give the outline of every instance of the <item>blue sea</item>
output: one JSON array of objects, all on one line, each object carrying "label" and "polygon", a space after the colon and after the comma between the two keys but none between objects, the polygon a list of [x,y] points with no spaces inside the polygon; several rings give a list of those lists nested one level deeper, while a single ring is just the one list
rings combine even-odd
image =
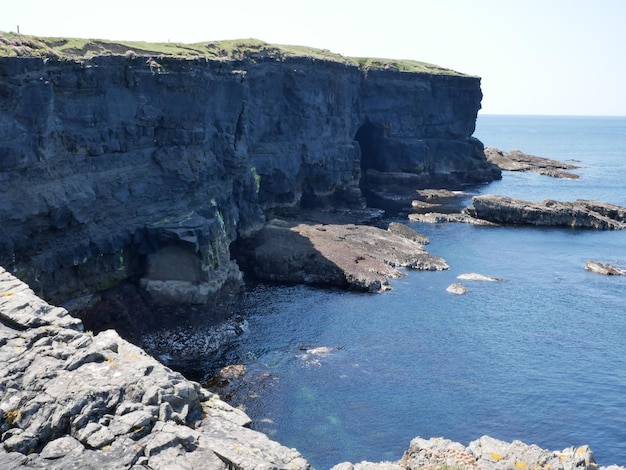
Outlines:
[{"label": "blue sea", "polygon": [[[533,227],[480,227],[461,224],[413,224],[403,217],[399,219],[430,238],[429,252],[445,258],[451,269],[441,272],[407,272],[405,277],[392,281],[392,290],[378,295],[299,286],[252,285],[246,304],[247,331],[226,350],[221,360],[225,364],[246,364],[248,371],[241,388],[230,398],[251,416],[254,428],[289,447],[296,447],[317,470],[327,469],[340,462],[399,460],[413,437],[444,437],[467,444],[485,434],[506,441],[517,439],[556,451],[589,443],[599,465],[626,464],[626,277],[608,277],[584,271],[587,258],[626,269],[626,231],[603,232]],[[528,199],[594,199],[626,206],[626,117],[553,117],[480,115],[475,134],[486,145],[579,164],[579,180],[555,179],[531,173],[504,172],[502,181],[467,189],[467,205],[475,194],[499,194]],[[464,296],[449,295],[445,288],[469,271],[507,279],[499,283],[460,281],[471,290]]]}]

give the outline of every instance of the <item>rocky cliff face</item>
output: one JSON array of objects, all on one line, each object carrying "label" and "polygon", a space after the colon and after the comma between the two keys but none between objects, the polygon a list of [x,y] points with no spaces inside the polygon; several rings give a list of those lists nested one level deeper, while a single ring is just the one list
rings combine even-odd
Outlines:
[{"label": "rocky cliff face", "polygon": [[249,57],[238,60],[216,60],[204,58],[148,57],[130,54],[69,61],[52,58],[0,58],[0,264],[30,284],[44,298],[58,302],[81,294],[105,289],[126,278],[136,281],[154,301],[203,303],[225,286],[241,283],[241,273],[229,253],[230,242],[259,230],[267,214],[293,214],[308,206],[363,206],[361,185],[367,172],[410,172],[427,184],[489,181],[500,175],[484,158],[481,143],[471,137],[481,97],[479,79],[458,74],[435,75],[384,70],[365,71],[354,65],[305,57]]}]

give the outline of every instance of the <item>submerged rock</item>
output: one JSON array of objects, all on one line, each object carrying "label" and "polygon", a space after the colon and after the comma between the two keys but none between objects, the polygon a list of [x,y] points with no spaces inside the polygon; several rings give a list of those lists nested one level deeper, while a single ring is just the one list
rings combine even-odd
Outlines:
[{"label": "submerged rock", "polygon": [[586,270],[600,274],[607,275],[626,276],[626,271],[618,268],[609,264],[605,264],[591,260],[587,260],[585,267]]},{"label": "submerged rock", "polygon": [[497,282],[504,281],[504,279],[495,277],[488,276],[476,273],[465,273],[458,276],[457,275],[457,279],[473,281],[478,281]]},{"label": "submerged rock", "polygon": [[309,348],[302,348],[302,353],[296,356],[304,365],[309,366],[322,366],[321,358],[322,359],[343,348],[332,347],[322,346],[321,347]]},{"label": "submerged rock", "polygon": [[452,294],[459,295],[463,295],[470,291],[469,290],[469,289],[464,286],[460,283],[455,282],[446,288],[446,291]]}]

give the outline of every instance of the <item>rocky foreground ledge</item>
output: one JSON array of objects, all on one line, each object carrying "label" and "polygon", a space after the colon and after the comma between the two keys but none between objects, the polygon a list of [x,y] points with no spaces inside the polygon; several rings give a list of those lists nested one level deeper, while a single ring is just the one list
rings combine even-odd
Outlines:
[{"label": "rocky foreground ledge", "polygon": [[48,468],[81,469],[271,469],[275,468],[306,469],[311,468],[298,452],[280,445],[263,434],[246,428],[250,421],[245,414],[222,401],[214,394],[166,367],[110,330],[94,335],[83,331],[82,324],[61,308],[51,306],[36,297],[26,285],[0,267],[0,469]]},{"label": "rocky foreground ledge", "polygon": [[[221,401],[219,397],[161,364],[110,329],[95,336],[83,331],[82,323],[60,308],[51,306],[35,296],[27,286],[0,267],[0,468],[23,469],[225,469],[294,469],[311,470],[310,466],[296,450],[287,448],[246,427],[250,421],[244,413]],[[597,470],[593,455],[587,446],[552,452],[518,442],[507,443],[485,436],[467,446],[444,439],[414,439],[400,461],[383,463],[337,464],[334,470],[411,470],[452,468],[498,470],[503,469]],[[626,470],[613,465],[605,470]]]},{"label": "rocky foreground ledge", "polygon": [[588,446],[570,447],[560,451],[551,451],[517,441],[510,443],[498,440],[488,436],[484,436],[466,446],[443,438],[432,438],[428,440],[418,437],[412,440],[409,448],[399,462],[375,463],[363,462],[358,464],[344,463],[335,466],[332,470],[423,470],[427,469],[510,470],[623,470],[621,466],[600,467],[596,464],[593,454]]}]

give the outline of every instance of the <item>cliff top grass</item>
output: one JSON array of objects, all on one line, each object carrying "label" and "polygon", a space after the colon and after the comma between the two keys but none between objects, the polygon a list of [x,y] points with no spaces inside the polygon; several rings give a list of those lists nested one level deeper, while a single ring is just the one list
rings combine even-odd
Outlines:
[{"label": "cliff top grass", "polygon": [[246,39],[215,41],[189,44],[177,43],[155,43],[135,41],[114,41],[95,39],[63,38],[38,37],[12,33],[0,32],[0,57],[50,57],[71,60],[82,60],[104,55],[130,55],[151,57],[162,56],[193,58],[205,58],[217,60],[235,60],[273,58],[280,60],[291,57],[305,57],[357,66],[363,70],[393,70],[412,73],[425,73],[439,75],[465,75],[455,71],[419,61],[375,58],[351,58],[326,50],[303,46],[281,45],[270,44],[257,39]]}]

